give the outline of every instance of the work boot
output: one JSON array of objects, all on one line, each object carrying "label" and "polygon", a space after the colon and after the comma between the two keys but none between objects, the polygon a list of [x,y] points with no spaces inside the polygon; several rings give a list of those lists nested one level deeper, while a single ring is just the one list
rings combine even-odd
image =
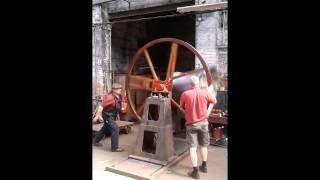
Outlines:
[{"label": "work boot", "polygon": [[99,147],[104,146],[100,143],[93,143],[93,145]]},{"label": "work boot", "polygon": [[201,165],[199,168],[201,172],[206,173],[207,173],[207,166],[205,165]]},{"label": "work boot", "polygon": [[118,149],[111,149],[112,152],[123,152],[125,150],[121,148],[116,148]]},{"label": "work boot", "polygon": [[198,171],[194,171],[194,170],[190,172],[188,172],[188,176],[189,176],[195,179],[200,179],[200,177]]}]

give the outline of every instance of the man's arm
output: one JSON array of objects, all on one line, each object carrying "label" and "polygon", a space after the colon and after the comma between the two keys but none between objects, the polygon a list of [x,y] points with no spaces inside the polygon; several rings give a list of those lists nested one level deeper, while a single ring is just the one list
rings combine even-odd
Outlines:
[{"label": "man's arm", "polygon": [[107,95],[103,100],[101,104],[101,106],[100,104],[93,120],[93,122],[97,122],[99,118],[100,117],[101,117],[102,112],[104,108],[107,108],[111,106],[114,106],[114,99],[112,95]]},{"label": "man's arm", "polygon": [[208,115],[206,116],[209,116],[213,108],[214,104],[218,103],[217,102],[217,101],[215,97],[214,95],[213,97],[213,84],[211,84],[208,88],[208,93],[209,91],[208,98],[210,103],[208,109]]},{"label": "man's arm", "polygon": [[101,105],[103,108],[107,108],[111,106],[114,106],[114,97],[111,95],[107,95],[102,102]]},{"label": "man's arm", "polygon": [[97,122],[99,118],[101,115],[103,108],[100,104],[98,108],[98,109],[94,117],[93,122]]}]

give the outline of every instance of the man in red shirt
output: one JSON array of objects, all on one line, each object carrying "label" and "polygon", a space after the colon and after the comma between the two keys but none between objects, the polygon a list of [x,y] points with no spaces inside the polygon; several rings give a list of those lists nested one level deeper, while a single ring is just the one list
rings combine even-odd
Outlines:
[{"label": "man in red shirt", "polygon": [[104,136],[108,132],[112,133],[111,134],[111,151],[114,152],[120,152],[125,151],[121,148],[119,148],[119,129],[115,121],[121,109],[121,103],[122,99],[121,94],[121,90],[122,86],[118,83],[114,83],[112,86],[112,92],[105,96],[93,120],[93,122],[97,122],[102,112],[102,117],[104,121],[104,124],[95,137],[92,143],[96,146],[103,146],[99,142]]},{"label": "man in red shirt", "polygon": [[199,84],[199,78],[196,76],[191,76],[191,81],[192,89],[186,91],[182,93],[180,100],[180,105],[185,111],[186,126],[187,142],[190,148],[190,156],[193,167],[193,171],[189,172],[188,175],[196,179],[200,178],[199,176],[197,162],[197,154],[196,149],[197,151],[198,140],[201,147],[201,151],[202,159],[203,160],[202,164],[199,168],[201,172],[207,173],[207,163],[206,165],[207,157],[207,147],[209,144],[209,139],[208,122],[207,118],[209,114],[207,109],[210,102],[211,103],[216,104],[216,99],[208,90],[200,89]]}]

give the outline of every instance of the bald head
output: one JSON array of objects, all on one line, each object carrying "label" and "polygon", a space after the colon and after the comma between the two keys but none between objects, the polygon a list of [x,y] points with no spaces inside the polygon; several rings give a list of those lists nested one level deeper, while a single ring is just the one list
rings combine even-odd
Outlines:
[{"label": "bald head", "polygon": [[193,76],[190,77],[191,82],[192,86],[199,86],[199,78],[198,77],[193,75]]}]

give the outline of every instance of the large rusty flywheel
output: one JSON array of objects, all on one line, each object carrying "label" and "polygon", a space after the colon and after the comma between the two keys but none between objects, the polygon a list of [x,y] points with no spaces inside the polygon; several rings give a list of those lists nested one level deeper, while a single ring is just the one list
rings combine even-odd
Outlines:
[{"label": "large rusty flywheel", "polygon": [[[149,97],[152,91],[163,91],[168,92],[171,99],[172,109],[184,112],[183,110],[179,105],[179,101],[181,93],[186,90],[191,88],[188,76],[195,75],[199,77],[203,85],[208,86],[212,84],[212,76],[204,60],[194,47],[185,41],[173,38],[159,38],[147,43],[137,51],[131,60],[128,69],[128,74],[126,80],[126,93],[129,105],[135,117],[140,121],[143,113],[144,103],[147,97]],[[199,62],[202,66],[195,68],[195,62]],[[190,62],[193,62],[194,64],[190,66]],[[187,64],[189,64],[187,68]]]}]

